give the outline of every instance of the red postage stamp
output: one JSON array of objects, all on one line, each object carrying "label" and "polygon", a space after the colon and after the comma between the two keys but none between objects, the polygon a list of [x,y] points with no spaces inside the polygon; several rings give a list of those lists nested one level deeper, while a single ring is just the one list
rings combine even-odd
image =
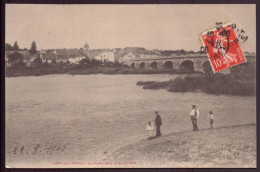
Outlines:
[{"label": "red postage stamp", "polygon": [[239,44],[238,39],[234,30],[232,24],[227,24],[227,25],[202,33],[201,38],[203,45],[203,46],[205,50],[208,54],[213,72],[215,73],[220,71],[242,63],[246,62],[246,59]]}]

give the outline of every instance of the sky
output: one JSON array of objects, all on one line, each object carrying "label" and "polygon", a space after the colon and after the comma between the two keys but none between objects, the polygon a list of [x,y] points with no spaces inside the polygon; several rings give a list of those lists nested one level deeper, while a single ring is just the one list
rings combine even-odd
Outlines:
[{"label": "sky", "polygon": [[202,45],[200,38],[201,33],[216,27],[216,22],[231,23],[236,23],[237,28],[245,30],[248,40],[241,45],[243,51],[256,52],[256,8],[254,4],[249,4],[202,5],[173,4],[169,5],[57,5],[51,4],[47,5],[39,4],[6,4],[6,43],[13,45],[16,40],[21,48],[30,48],[32,41],[36,41],[37,49],[76,48],[82,48],[87,41],[91,49],[108,48],[143,47],[147,49],[176,50],[181,49],[198,51]]}]

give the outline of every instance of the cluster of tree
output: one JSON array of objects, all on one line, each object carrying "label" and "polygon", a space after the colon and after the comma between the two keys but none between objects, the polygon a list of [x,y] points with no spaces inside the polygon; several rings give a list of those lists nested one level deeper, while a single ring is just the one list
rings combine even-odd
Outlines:
[{"label": "cluster of tree", "polygon": [[109,61],[102,61],[94,59],[89,59],[91,58],[87,57],[83,59],[79,62],[79,66],[93,67],[100,66],[112,66],[119,67],[124,65],[122,64],[117,61],[113,62]]},{"label": "cluster of tree", "polygon": [[37,54],[36,42],[34,40],[31,45],[31,47],[29,51],[30,53],[30,54],[34,55],[32,54]]},{"label": "cluster of tree", "polygon": [[18,53],[20,52],[16,52],[11,54],[8,56],[8,61],[11,65],[11,67],[15,68],[19,68],[24,67],[27,65],[23,62],[23,58],[22,54]]},{"label": "cluster of tree", "polygon": [[17,51],[21,50],[18,45],[18,44],[16,40],[13,46],[11,44],[7,43],[5,45],[5,51]]},{"label": "cluster of tree", "polygon": [[[28,50],[27,48],[21,49],[19,47],[17,42],[16,40],[13,46],[11,44],[7,43],[5,45],[5,51],[28,51]],[[31,55],[37,54],[37,50],[36,43],[34,40],[31,44],[31,49],[30,47],[29,51]]]}]

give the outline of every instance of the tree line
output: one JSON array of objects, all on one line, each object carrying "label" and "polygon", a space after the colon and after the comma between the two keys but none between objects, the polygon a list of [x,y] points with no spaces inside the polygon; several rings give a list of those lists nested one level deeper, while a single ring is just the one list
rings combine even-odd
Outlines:
[{"label": "tree line", "polygon": [[15,41],[13,47],[11,44],[7,43],[5,45],[5,51],[30,51],[28,52],[32,55],[37,54],[37,50],[36,43],[34,40],[31,44],[31,46],[29,50],[26,48],[23,49],[19,48],[19,46],[17,42],[18,41]]}]

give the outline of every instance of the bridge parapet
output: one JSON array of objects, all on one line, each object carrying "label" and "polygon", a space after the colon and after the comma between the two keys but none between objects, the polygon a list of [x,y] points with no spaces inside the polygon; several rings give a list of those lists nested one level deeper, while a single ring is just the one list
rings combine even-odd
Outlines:
[{"label": "bridge parapet", "polygon": [[[135,59],[127,61],[125,64],[137,68],[149,69],[153,68],[164,69],[181,69],[185,68],[191,70],[204,72],[206,68],[210,68],[210,66],[207,55],[205,54],[204,54],[200,56],[193,55],[195,56],[175,56],[177,57],[168,56],[159,58],[141,59]],[[246,55],[247,60],[251,63],[255,63],[256,61],[256,57],[252,55]]]},{"label": "bridge parapet", "polygon": [[175,57],[169,56],[159,58],[141,59],[134,59],[130,61],[127,62],[127,66],[128,65],[133,67],[134,66],[137,68],[141,68],[146,69],[153,68],[164,69],[162,68],[169,69],[180,69],[181,65],[183,65],[183,62],[185,62],[184,64],[184,68],[186,63],[189,65],[193,65],[189,67],[200,72],[202,69],[202,67],[201,67],[204,62],[207,61],[207,56],[205,55],[201,56],[179,56]]}]

